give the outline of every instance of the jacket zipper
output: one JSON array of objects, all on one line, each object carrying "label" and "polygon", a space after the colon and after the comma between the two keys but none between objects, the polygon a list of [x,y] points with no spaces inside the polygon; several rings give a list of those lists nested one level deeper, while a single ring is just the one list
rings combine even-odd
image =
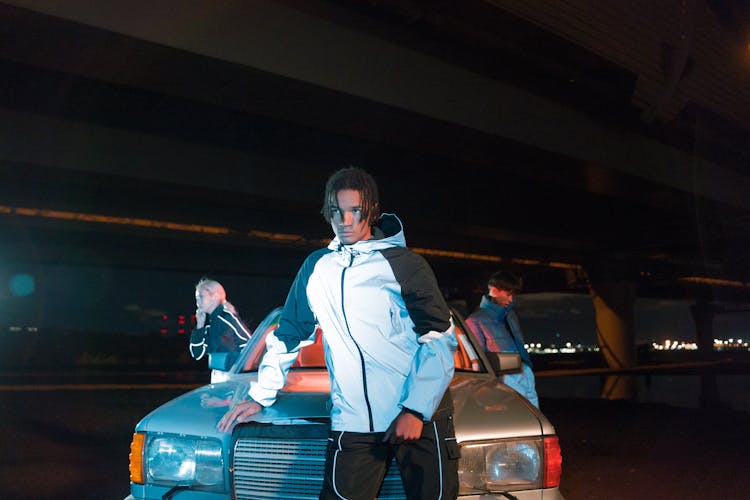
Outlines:
[{"label": "jacket zipper", "polygon": [[365,402],[367,407],[370,432],[374,432],[374,427],[371,404],[370,404],[367,386],[367,379],[365,367],[365,360],[360,347],[354,338],[350,330],[344,304],[344,284],[346,271],[353,265],[354,255],[352,252],[350,255],[350,261],[347,267],[342,270],[341,279],[341,307],[347,332],[357,349],[360,359],[362,371],[362,378]]}]

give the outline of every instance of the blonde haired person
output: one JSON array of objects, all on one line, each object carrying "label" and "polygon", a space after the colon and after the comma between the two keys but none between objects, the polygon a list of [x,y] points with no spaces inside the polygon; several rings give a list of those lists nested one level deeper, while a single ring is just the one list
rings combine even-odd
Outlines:
[{"label": "blonde haired person", "polygon": [[[208,354],[220,352],[239,352],[246,344],[250,337],[250,333],[239,317],[236,309],[226,298],[226,291],[220,283],[203,277],[195,286],[196,312],[196,328],[192,331],[189,348],[191,356],[198,361]],[[225,380],[225,372],[218,370],[213,370],[211,376],[211,382],[216,383]]]}]

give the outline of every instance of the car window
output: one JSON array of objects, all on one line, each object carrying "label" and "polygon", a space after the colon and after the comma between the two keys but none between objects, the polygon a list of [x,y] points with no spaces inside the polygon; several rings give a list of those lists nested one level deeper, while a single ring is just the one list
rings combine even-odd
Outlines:
[{"label": "car window", "polygon": [[457,340],[457,349],[454,355],[454,364],[456,371],[484,372],[482,363],[474,347],[469,338],[470,333],[467,332],[462,323],[454,319],[454,329]]},{"label": "car window", "polygon": [[[242,367],[242,372],[252,372],[257,370],[266,348],[265,337],[279,327],[280,309],[276,309],[260,324],[253,334],[243,354]],[[454,355],[454,364],[456,371],[467,372],[485,372],[484,366],[469,338],[469,334],[462,322],[454,318],[454,328],[457,339],[457,349]],[[314,343],[301,349],[296,361],[292,366],[292,370],[296,369],[325,368],[325,359],[322,341],[322,329],[318,326],[315,333],[315,339]]]},{"label": "car window", "polygon": [[238,371],[243,372],[257,371],[258,366],[266,349],[266,345],[265,340],[266,336],[277,328],[279,323],[281,312],[281,308],[277,308],[270,312],[266,317],[256,328],[241,355],[239,363],[242,368]]}]

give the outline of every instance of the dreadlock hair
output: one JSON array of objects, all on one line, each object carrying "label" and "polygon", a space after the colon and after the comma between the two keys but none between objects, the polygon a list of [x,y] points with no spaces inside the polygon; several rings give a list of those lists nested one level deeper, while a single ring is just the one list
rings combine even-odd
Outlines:
[{"label": "dreadlock hair", "polygon": [[380,211],[377,185],[374,179],[370,174],[359,168],[350,166],[339,170],[330,176],[326,184],[323,204],[321,212],[325,220],[330,224],[333,216],[331,209],[337,207],[337,193],[342,190],[354,190],[359,192],[362,218],[367,221],[370,226],[374,225],[380,216]]}]

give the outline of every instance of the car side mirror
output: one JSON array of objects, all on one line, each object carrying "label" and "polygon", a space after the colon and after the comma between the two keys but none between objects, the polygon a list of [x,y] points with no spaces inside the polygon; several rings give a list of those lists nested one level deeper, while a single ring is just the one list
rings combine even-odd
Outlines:
[{"label": "car side mirror", "polygon": [[520,354],[515,352],[486,352],[489,362],[496,374],[516,373],[522,371],[522,363]]},{"label": "car side mirror", "polygon": [[238,356],[238,353],[234,352],[218,352],[209,354],[208,364],[210,369],[218,370],[223,371],[228,371],[232,367]]}]

